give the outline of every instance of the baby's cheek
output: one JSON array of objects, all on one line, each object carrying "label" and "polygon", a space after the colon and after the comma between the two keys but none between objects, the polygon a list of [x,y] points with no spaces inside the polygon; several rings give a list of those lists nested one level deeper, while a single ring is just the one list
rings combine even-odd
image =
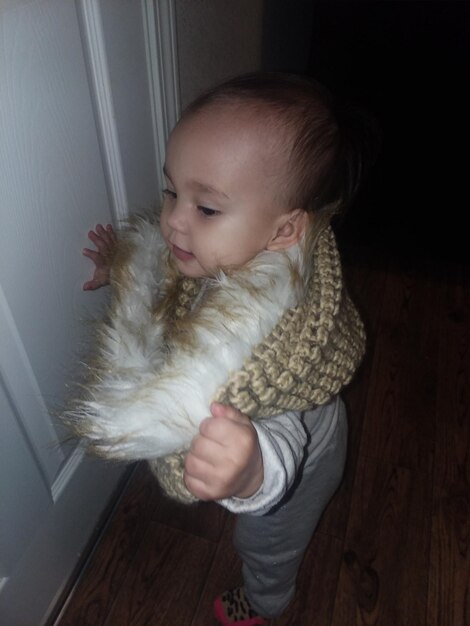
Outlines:
[{"label": "baby's cheek", "polygon": [[165,221],[163,212],[162,211],[160,218],[160,231],[164,239],[166,240],[168,235],[168,229],[167,231],[166,221]]}]

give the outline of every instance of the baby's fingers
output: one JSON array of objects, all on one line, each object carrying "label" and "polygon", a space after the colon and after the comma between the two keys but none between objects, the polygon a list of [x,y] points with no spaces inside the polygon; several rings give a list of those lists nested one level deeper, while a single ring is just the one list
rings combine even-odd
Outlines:
[{"label": "baby's fingers", "polygon": [[102,282],[98,280],[91,280],[86,282],[85,282],[82,287],[83,291],[90,290],[96,290],[103,286]]},{"label": "baby's fingers", "polygon": [[116,236],[113,229],[112,225],[108,224],[104,228],[100,223],[96,227],[96,231],[105,243],[110,247],[114,246],[116,242]]},{"label": "baby's fingers", "polygon": [[114,244],[110,239],[109,235],[107,235],[102,226],[98,225],[96,228],[96,232],[92,230],[88,232],[88,238],[96,247],[101,253],[105,254],[110,251]]},{"label": "baby's fingers", "polygon": [[101,253],[90,249],[86,248],[82,250],[82,254],[87,257],[91,259],[94,264],[98,267],[104,265],[103,257],[102,257]]},{"label": "baby's fingers", "polygon": [[111,224],[107,224],[105,229],[111,243],[115,244],[117,241],[117,237]]}]

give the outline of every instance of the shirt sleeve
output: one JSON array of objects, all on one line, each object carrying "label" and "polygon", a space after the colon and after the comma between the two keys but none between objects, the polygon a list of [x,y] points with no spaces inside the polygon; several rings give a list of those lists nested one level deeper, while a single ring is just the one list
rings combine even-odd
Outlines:
[{"label": "shirt sleeve", "polygon": [[264,476],[263,483],[256,493],[248,498],[240,498],[234,497],[223,499],[218,501],[223,507],[234,513],[247,513],[260,516],[266,513],[281,500],[293,483],[300,465],[304,457],[307,443],[307,433],[301,418],[303,413],[297,412],[289,412],[269,419],[252,422],[257,432],[263,462]]}]

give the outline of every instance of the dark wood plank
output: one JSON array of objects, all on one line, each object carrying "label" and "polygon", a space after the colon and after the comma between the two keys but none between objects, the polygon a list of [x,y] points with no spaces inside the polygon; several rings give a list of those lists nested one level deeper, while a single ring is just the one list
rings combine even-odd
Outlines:
[{"label": "dark wood plank", "polygon": [[[166,525],[172,528],[190,533],[205,539],[209,541],[216,542],[220,539],[228,512],[214,502],[203,502],[201,501],[190,504],[183,504],[171,499],[162,493],[161,489],[157,484],[156,505],[153,510],[152,520]],[[154,480],[149,469],[147,469],[150,479]]]},{"label": "dark wood plank", "polygon": [[436,428],[436,444],[434,472],[434,497],[429,591],[428,598],[428,626],[440,626],[446,624],[454,626],[468,626],[470,622],[470,395],[470,283],[468,274],[457,268],[453,268],[452,275],[448,275],[447,287],[444,293],[440,342],[440,363]]},{"label": "dark wood plank", "polygon": [[334,537],[318,532],[314,535],[299,572],[295,597],[283,616],[273,621],[273,626],[298,626],[302,625],[315,626],[328,626],[331,620],[341,562],[343,547],[343,542]]},{"label": "dark wood plank", "polygon": [[236,519],[234,515],[228,514],[224,530],[218,545],[211,568],[207,574],[206,583],[202,592],[199,603],[192,622],[187,622],[192,626],[212,626],[218,623],[213,616],[213,602],[216,597],[226,590],[242,585],[241,563],[232,543],[233,533]]},{"label": "dark wood plank", "polygon": [[351,383],[342,394],[346,404],[348,413],[348,455],[342,484],[327,508],[318,527],[318,531],[330,534],[338,538],[344,538],[348,520],[350,502],[363,425],[363,420],[369,389],[369,381],[371,373],[383,301],[384,290],[387,274],[386,269],[374,267],[371,260],[365,259],[361,265],[345,268],[345,277],[349,292],[359,311],[366,327],[367,339],[367,350],[362,365]]},{"label": "dark wood plank", "polygon": [[379,331],[376,341],[361,442],[361,453],[398,465],[432,473],[437,386],[439,310],[440,287],[426,272],[422,273],[415,270],[410,272],[388,273]]},{"label": "dark wood plank", "polygon": [[361,456],[359,460],[351,511],[332,622],[332,626],[374,625],[379,626],[426,626],[426,608],[431,498],[431,482],[426,473],[397,467],[383,462]]},{"label": "dark wood plank", "polygon": [[129,568],[128,573],[105,623],[106,626],[165,626],[172,624],[189,625],[195,612],[215,551],[214,544],[198,537],[173,529],[161,524],[152,523],[148,528],[138,551]]},{"label": "dark wood plank", "polygon": [[105,623],[111,606],[122,584],[128,568],[134,557],[150,520],[156,491],[154,481],[147,478],[145,468],[138,467],[132,478],[114,515],[70,597],[63,613],[59,620],[60,626],[101,626]]}]

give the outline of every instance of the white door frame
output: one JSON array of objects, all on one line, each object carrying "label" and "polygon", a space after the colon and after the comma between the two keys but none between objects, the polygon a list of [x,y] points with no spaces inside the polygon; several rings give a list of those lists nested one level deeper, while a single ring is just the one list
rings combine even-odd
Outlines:
[{"label": "white door frame", "polygon": [[[175,4],[174,0],[141,0],[144,30],[150,99],[152,113],[153,137],[157,170],[156,174],[159,188],[163,188],[164,184],[162,172],[165,156],[166,141],[171,130],[176,123],[180,113],[180,105]],[[92,92],[94,97],[95,112],[105,164],[109,191],[115,217],[117,221],[127,217],[129,205],[127,195],[113,104],[113,99],[106,54],[100,8],[98,0],[76,0],[78,13],[80,17]]]},{"label": "white door frame", "polygon": [[165,158],[165,145],[169,134],[176,123],[180,114],[179,70],[178,66],[175,0],[143,0],[144,27],[146,38],[147,61],[149,74],[149,82],[152,111],[156,162],[159,166],[157,174],[160,188],[164,187],[163,174],[162,170]]}]

